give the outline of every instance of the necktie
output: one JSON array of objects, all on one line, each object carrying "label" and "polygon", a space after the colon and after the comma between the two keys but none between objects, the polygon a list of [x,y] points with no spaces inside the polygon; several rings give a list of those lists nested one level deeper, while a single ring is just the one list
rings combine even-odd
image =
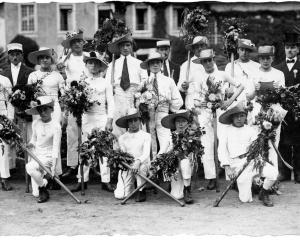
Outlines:
[{"label": "necktie", "polygon": [[168,71],[166,63],[166,61],[164,61],[163,65],[164,75],[168,77],[169,77]]},{"label": "necktie", "polygon": [[121,78],[120,84],[121,88],[125,91],[130,87],[130,82],[128,69],[127,62],[127,58],[125,57],[123,65],[122,73]]},{"label": "necktie", "polygon": [[158,86],[156,74],[154,77],[153,84],[153,88],[155,92],[156,95],[159,96]]},{"label": "necktie", "polygon": [[290,60],[288,59],[287,58],[286,63],[295,63],[295,60],[293,59]]}]

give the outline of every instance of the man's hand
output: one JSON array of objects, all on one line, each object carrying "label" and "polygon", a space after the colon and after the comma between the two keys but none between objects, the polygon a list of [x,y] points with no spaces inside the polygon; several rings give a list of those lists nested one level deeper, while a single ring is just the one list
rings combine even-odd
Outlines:
[{"label": "man's hand", "polygon": [[227,165],[226,167],[225,165],[225,169],[226,173],[231,180],[234,179],[235,175],[235,173],[234,169]]},{"label": "man's hand", "polygon": [[261,84],[260,83],[256,83],[255,86],[255,90],[257,91],[261,90],[260,89]]},{"label": "man's hand", "polygon": [[279,83],[277,82],[273,82],[273,87],[275,88],[279,88]]},{"label": "man's hand", "polygon": [[141,163],[142,162],[138,159],[136,160],[135,161],[132,167],[132,169],[131,167],[133,173],[136,174],[139,170]]},{"label": "man's hand", "polygon": [[29,143],[25,146],[29,149],[31,149],[35,147],[34,144],[30,143]]},{"label": "man's hand", "polygon": [[185,91],[187,91],[189,87],[189,83],[187,82],[183,82],[181,86],[181,88]]},{"label": "man's hand", "polygon": [[61,62],[56,65],[56,66],[59,71],[62,71],[66,66]]}]

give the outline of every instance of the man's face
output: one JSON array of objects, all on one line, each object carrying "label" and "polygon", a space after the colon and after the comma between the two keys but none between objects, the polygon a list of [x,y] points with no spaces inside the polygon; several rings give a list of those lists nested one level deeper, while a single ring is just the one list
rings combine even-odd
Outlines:
[{"label": "man's face", "polygon": [[243,127],[246,121],[247,115],[246,113],[242,112],[241,113],[237,113],[232,116],[232,118],[233,126],[238,127],[238,128]]},{"label": "man's face", "polygon": [[75,39],[71,41],[70,44],[72,51],[77,53],[81,53],[83,50],[84,41],[81,39]]},{"label": "man's face", "polygon": [[38,62],[42,68],[49,68],[51,66],[52,62],[52,61],[51,57],[46,55],[43,55],[38,57]]},{"label": "man's face", "polygon": [[298,46],[294,45],[285,45],[285,51],[286,57],[291,59],[295,57],[299,53],[299,49]]},{"label": "man's face", "polygon": [[14,51],[9,51],[8,53],[8,57],[10,62],[15,65],[17,65],[23,60],[23,56],[22,52],[17,50],[16,51],[12,50]]},{"label": "man's face", "polygon": [[131,118],[133,119],[129,119],[128,122],[128,131],[132,133],[139,131],[140,125],[140,119],[138,118]]},{"label": "man's face", "polygon": [[42,107],[38,107],[37,110],[40,116],[42,121],[45,122],[47,122],[51,120],[51,113],[53,112],[53,108],[48,106],[40,106]]},{"label": "man's face", "polygon": [[122,42],[124,43],[120,43],[119,46],[120,52],[123,56],[127,56],[131,54],[133,51],[133,47],[131,42]]},{"label": "man's face", "polygon": [[161,71],[162,65],[162,64],[161,60],[156,59],[154,60],[153,60],[149,62],[149,66],[150,72],[155,74]]},{"label": "man's face", "polygon": [[208,45],[202,42],[199,43],[194,45],[193,47],[193,51],[196,56],[199,57],[201,50],[206,49],[207,49],[208,46],[206,46]]},{"label": "man's face", "polygon": [[88,60],[86,63],[86,66],[88,70],[91,74],[95,74],[99,73],[102,69],[101,70],[101,65],[98,61],[94,60],[90,59],[92,60]]},{"label": "man's face", "polygon": [[177,117],[176,119],[175,117],[175,123],[176,131],[179,132],[183,132],[188,126],[188,122],[185,118],[181,117]]},{"label": "man's face", "polygon": [[250,50],[245,48],[244,48],[240,47],[242,48],[238,48],[238,52],[239,58],[242,62],[248,62],[250,58]]},{"label": "man's face", "polygon": [[267,69],[271,68],[272,63],[273,61],[273,57],[271,56],[261,56],[259,57],[259,61],[260,63],[262,68],[266,70],[269,70]]},{"label": "man's face", "polygon": [[210,73],[214,71],[214,62],[213,58],[207,58],[209,59],[205,59],[201,60],[201,64],[202,64],[204,68],[207,73]]},{"label": "man's face", "polygon": [[170,47],[166,46],[162,46],[157,48],[157,52],[161,54],[161,55],[164,60],[168,59],[170,52]]}]

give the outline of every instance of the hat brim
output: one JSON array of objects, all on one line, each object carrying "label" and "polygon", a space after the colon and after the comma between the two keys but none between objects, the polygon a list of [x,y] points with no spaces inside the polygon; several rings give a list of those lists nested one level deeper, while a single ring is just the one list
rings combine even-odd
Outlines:
[{"label": "hat brim", "polygon": [[53,62],[55,62],[55,59],[57,55],[56,54],[54,50],[53,49],[53,54],[51,54],[51,50],[45,49],[47,50],[42,50],[36,51],[29,53],[28,58],[28,59],[32,64],[36,65],[40,64],[38,62],[38,57],[41,56],[47,56],[51,57]]},{"label": "hat brim", "polygon": [[122,117],[117,120],[116,123],[117,126],[123,128],[128,128],[128,120],[135,118],[141,118],[141,116],[139,112],[137,112],[137,113]]},{"label": "hat brim", "polygon": [[240,44],[239,43],[238,48],[242,48],[247,49],[253,52],[254,51],[256,51],[256,48],[254,47],[249,46],[249,45],[244,44]]},{"label": "hat brim", "polygon": [[274,53],[258,53],[258,55],[257,53],[258,57],[263,56],[274,56]]},{"label": "hat brim", "polygon": [[120,50],[119,49],[119,44],[126,42],[131,42],[129,43],[133,44],[133,40],[131,36],[131,33],[129,33],[121,37],[115,41],[111,42],[113,43],[108,44],[108,51],[112,53],[113,54],[118,54]]},{"label": "hat brim", "polygon": [[26,110],[25,109],[26,114],[31,115],[39,115],[39,113],[37,109],[40,107],[45,106],[52,107],[53,109],[54,105],[54,101],[51,102],[46,104],[44,104],[38,105],[30,109]]},{"label": "hat brim", "polygon": [[68,39],[63,40],[61,44],[64,48],[71,48],[71,44],[70,44],[72,40],[81,40],[85,43],[84,44],[88,41],[85,41],[83,38],[83,36],[80,36],[76,35]]},{"label": "hat brim", "polygon": [[193,63],[198,64],[203,64],[201,62],[202,60],[214,58],[216,56],[211,56],[213,57],[205,57],[199,58],[192,60]]},{"label": "hat brim", "polygon": [[11,49],[7,51],[7,53],[14,52],[19,52],[23,53],[23,50],[19,49]]},{"label": "hat brim", "polygon": [[175,129],[176,129],[175,123],[175,119],[179,117],[185,118],[188,122],[189,120],[189,113],[188,111],[186,112],[180,113],[176,113],[165,116],[161,121],[162,126],[166,128],[174,130]]},{"label": "hat brim", "polygon": [[236,108],[237,107],[234,107],[230,109],[224,113],[219,117],[219,122],[223,124],[229,125],[232,124],[232,117],[234,114],[241,113],[246,113],[247,115],[247,112],[244,108],[244,110]]},{"label": "hat brim", "polygon": [[146,69],[146,71],[149,67],[149,62],[153,61],[154,60],[159,60],[163,62],[163,58],[162,57],[159,57],[155,58],[151,58],[146,60],[140,64],[140,66],[142,69]]},{"label": "hat brim", "polygon": [[102,60],[95,57],[84,57],[84,59],[83,60],[86,65],[87,61],[92,60],[97,61],[101,66],[102,67],[108,67],[108,64],[103,61]]}]

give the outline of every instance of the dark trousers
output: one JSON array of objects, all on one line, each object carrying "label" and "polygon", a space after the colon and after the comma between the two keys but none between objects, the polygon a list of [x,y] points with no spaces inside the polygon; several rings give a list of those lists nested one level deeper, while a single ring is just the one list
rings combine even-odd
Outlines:
[{"label": "dark trousers", "polygon": [[[300,180],[300,145],[295,145],[279,144],[279,151],[286,162],[288,162],[294,169],[294,174],[295,179],[299,178]],[[283,177],[287,179],[291,179],[291,172],[284,164],[280,159],[278,162],[279,173],[283,176]]]}]

